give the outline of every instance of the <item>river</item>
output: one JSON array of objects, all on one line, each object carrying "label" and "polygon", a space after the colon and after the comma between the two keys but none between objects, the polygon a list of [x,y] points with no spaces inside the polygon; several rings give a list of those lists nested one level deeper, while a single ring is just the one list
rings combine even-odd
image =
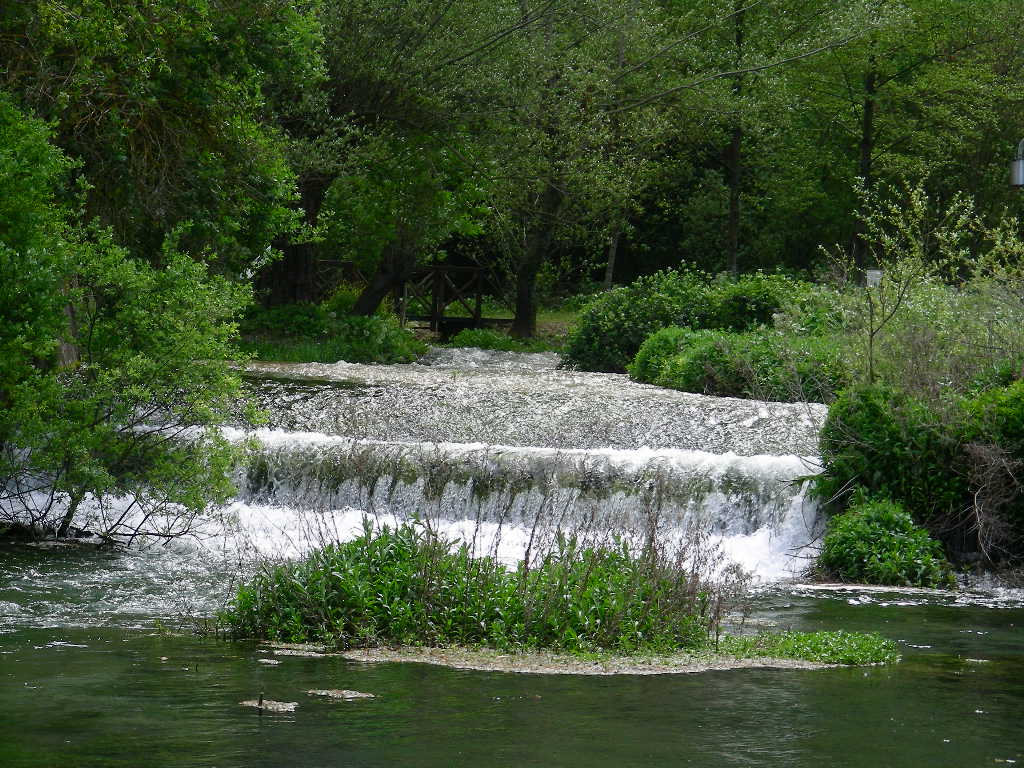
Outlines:
[{"label": "river", "polygon": [[[822,766],[987,766],[1024,761],[1023,594],[991,583],[953,593],[813,586],[801,578],[822,526],[800,479],[815,472],[815,440],[824,408],[701,397],[638,385],[618,376],[559,371],[552,356],[440,350],[423,364],[403,366],[260,365],[251,371],[251,388],[269,413],[269,423],[254,433],[227,426],[228,435],[254,437],[254,462],[239,475],[239,496],[207,524],[201,539],[118,553],[11,546],[0,553],[0,766],[521,766]],[[350,535],[366,513],[387,520],[416,513],[510,561],[522,555],[526,526],[578,523],[621,531],[647,520],[653,510],[667,530],[704,525],[723,553],[759,576],[749,627],[875,630],[898,641],[905,661],[895,666],[820,670],[741,670],[684,675],[594,677],[472,672],[415,664],[362,664],[335,658],[273,657],[262,645],[194,637],[190,622],[214,614],[258,557],[291,557],[325,540]],[[299,704],[294,713],[269,714],[238,705],[260,695]],[[309,689],[354,689],[376,697],[340,702],[309,696]]]}]

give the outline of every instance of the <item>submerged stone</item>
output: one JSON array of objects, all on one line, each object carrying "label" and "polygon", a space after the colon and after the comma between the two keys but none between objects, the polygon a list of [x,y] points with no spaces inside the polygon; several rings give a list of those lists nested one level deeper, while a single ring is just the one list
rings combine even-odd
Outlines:
[{"label": "submerged stone", "polygon": [[298,702],[284,702],[261,698],[257,700],[246,700],[238,703],[242,706],[256,708],[263,711],[282,713],[289,712],[294,712],[298,706]]},{"label": "submerged stone", "polygon": [[348,700],[376,698],[374,694],[344,689],[312,689],[305,692],[310,695],[325,697],[333,699]]}]

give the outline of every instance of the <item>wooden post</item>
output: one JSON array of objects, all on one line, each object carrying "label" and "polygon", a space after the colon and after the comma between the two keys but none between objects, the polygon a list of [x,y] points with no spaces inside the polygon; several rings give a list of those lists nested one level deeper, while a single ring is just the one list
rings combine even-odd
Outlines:
[{"label": "wooden post", "polygon": [[433,278],[432,285],[432,301],[430,327],[433,332],[439,332],[444,308],[443,302],[444,282],[444,274],[438,266],[433,266],[432,271]]},{"label": "wooden post", "polygon": [[474,321],[473,328],[481,328],[482,312],[482,294],[483,290],[482,269],[479,268],[474,271],[475,307],[473,318]]}]

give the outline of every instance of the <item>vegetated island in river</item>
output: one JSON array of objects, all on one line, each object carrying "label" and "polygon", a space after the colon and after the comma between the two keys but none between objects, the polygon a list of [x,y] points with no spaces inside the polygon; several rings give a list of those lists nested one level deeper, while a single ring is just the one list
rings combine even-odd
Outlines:
[{"label": "vegetated island in river", "polygon": [[690,674],[711,671],[757,668],[792,669],[819,669],[840,666],[836,664],[798,659],[764,656],[745,657],[711,650],[701,651],[684,651],[663,655],[617,655],[604,653],[576,654],[543,650],[501,650],[479,647],[463,647],[381,646],[332,652],[326,645],[275,643],[270,643],[273,654],[295,655],[309,657],[338,657],[362,663],[421,663],[467,670],[532,674],[620,675]]},{"label": "vegetated island in river", "polygon": [[349,542],[329,545],[298,560],[263,567],[219,616],[219,629],[227,636],[271,641],[276,655],[322,655],[330,648],[347,658],[365,662],[407,661],[481,670],[578,674],[658,674],[755,667],[809,668],[898,662],[897,644],[874,633],[784,631],[722,637],[722,622],[742,589],[705,560],[699,567],[689,551],[651,543],[634,548],[620,540],[582,545],[578,539],[557,535],[542,556],[511,570],[494,557],[475,557],[466,544],[445,539],[420,522],[375,528],[368,520],[361,536]]}]

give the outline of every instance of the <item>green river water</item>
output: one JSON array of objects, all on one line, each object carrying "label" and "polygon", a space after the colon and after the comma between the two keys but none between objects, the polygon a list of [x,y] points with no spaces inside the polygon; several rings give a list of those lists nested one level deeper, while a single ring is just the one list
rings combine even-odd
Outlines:
[{"label": "green river water", "polygon": [[[145,572],[112,555],[64,554],[17,548],[0,552],[0,767],[80,766],[722,766],[983,766],[1024,764],[1024,610],[1018,602],[926,594],[777,587],[758,598],[753,618],[796,629],[874,629],[901,642],[905,661],[895,666],[815,670],[742,670],[683,675],[597,677],[474,672],[416,664],[362,664],[335,658],[281,657],[279,666],[261,665],[259,646],[167,632],[174,616],[167,603],[129,599],[128,590],[146,591]],[[238,705],[263,691],[267,698],[300,703],[294,714],[266,714]],[[377,698],[351,701],[320,700],[304,693],[313,688],[345,688],[372,693]],[[102,572],[116,570],[122,601]],[[214,597],[224,591],[211,583]]]}]

